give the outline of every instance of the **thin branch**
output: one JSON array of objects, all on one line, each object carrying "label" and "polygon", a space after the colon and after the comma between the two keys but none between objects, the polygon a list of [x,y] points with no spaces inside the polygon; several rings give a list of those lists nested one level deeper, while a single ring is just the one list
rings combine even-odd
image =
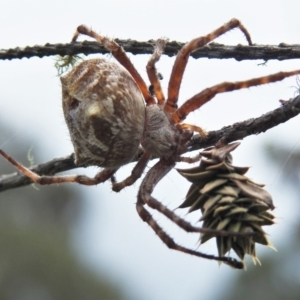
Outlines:
[{"label": "thin branch", "polygon": [[[212,43],[192,53],[191,56],[195,58],[201,58],[206,57],[212,59],[227,59],[232,58],[238,61],[245,60],[275,60],[300,59],[300,45],[292,45],[281,43],[278,46],[274,45],[259,45],[245,46],[243,45],[231,46],[214,43]],[[0,50],[0,60],[7,60],[37,57],[41,58],[45,56],[59,55],[63,56],[67,55],[88,54],[100,53],[105,54],[109,51],[97,42],[85,41],[83,42],[77,42],[66,44],[47,44],[43,46],[35,46],[22,48],[4,49]],[[155,41],[151,40],[144,42],[132,40],[126,40],[116,39],[116,42],[122,46],[126,52],[134,54],[152,54]],[[167,43],[164,54],[168,56],[175,56],[184,44],[181,42],[173,41]]]},{"label": "thin branch", "polygon": [[[227,126],[215,131],[210,131],[205,139],[202,138],[198,135],[194,136],[191,143],[191,147],[187,151],[192,151],[197,150],[214,145],[222,138],[229,142],[240,140],[251,135],[256,135],[287,121],[300,113],[300,96],[297,97],[288,101],[282,101],[282,106],[257,118],[253,118]],[[59,172],[70,170],[79,167],[74,164],[74,155],[72,154],[66,157],[54,159],[46,163],[29,168],[40,175],[53,175]],[[0,176],[0,192],[6,190],[31,184],[32,182],[29,178],[18,172]],[[142,153],[141,150],[136,157],[135,161],[139,158]]]}]

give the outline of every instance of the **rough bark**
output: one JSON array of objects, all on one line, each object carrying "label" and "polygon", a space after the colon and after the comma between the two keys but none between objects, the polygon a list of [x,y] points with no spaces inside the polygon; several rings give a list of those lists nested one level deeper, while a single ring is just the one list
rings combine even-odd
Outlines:
[{"label": "rough bark", "polygon": [[[283,123],[296,116],[300,113],[300,95],[288,101],[281,101],[282,105],[278,108],[263,115],[257,118],[253,118],[224,127],[218,130],[208,132],[207,137],[202,139],[198,134],[194,136],[191,142],[191,146],[187,151],[192,151],[204,148],[215,144],[222,138],[223,141],[230,142],[243,139],[248,136],[258,134],[266,131]],[[34,166],[30,169],[41,175],[53,175],[57,173],[77,168],[74,162],[74,155],[73,154],[60,158],[56,158],[48,162]],[[15,171],[15,173],[4,175],[0,175],[0,192],[14,188],[28,185],[32,183],[30,179],[21,173]],[[142,155],[142,151],[140,151],[134,161],[135,161]]]}]

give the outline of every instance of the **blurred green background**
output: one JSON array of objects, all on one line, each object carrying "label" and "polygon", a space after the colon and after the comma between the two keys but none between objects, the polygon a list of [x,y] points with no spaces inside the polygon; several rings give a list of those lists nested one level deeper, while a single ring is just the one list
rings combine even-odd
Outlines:
[{"label": "blurred green background", "polygon": [[[80,199],[84,197],[76,186],[63,185],[58,188],[54,186],[30,186],[7,191],[0,193],[0,299],[7,300],[31,300],[35,299],[46,300],[55,299],[59,300],[84,299],[92,300],[101,299],[128,299],[124,290],[119,283],[108,277],[104,274],[100,275],[87,268],[76,254],[72,246],[72,231],[78,220],[82,206]],[[29,150],[34,141],[24,140],[18,136],[18,142],[14,144],[15,153],[19,160],[27,166],[29,163]],[[8,140],[13,134],[9,127],[1,123],[1,141]],[[0,160],[0,166],[1,174],[9,173],[12,169],[4,160]],[[8,146],[7,151],[12,150]]]},{"label": "blurred green background", "polygon": [[[79,190],[77,185],[62,185],[58,188],[54,186],[31,186],[7,191],[0,194],[0,299],[6,300],[55,299],[59,300],[80,299],[144,299],[137,294],[129,293],[123,283],[117,281],[100,270],[96,273],[85,265],[72,246],[72,240],[74,228],[83,208],[80,199],[85,196]],[[281,249],[276,255],[260,254],[259,257],[263,265],[258,267],[248,263],[248,271],[233,271],[233,276],[224,283],[214,282],[219,287],[215,295],[211,295],[213,299],[223,300],[238,299],[248,300],[253,299],[279,300],[284,299],[300,299],[299,271],[300,263],[299,251],[300,247],[300,220],[295,218],[293,227],[277,246]],[[264,153],[269,153],[265,158],[269,164],[277,164],[283,167],[279,180],[284,188],[290,190],[290,194],[295,194],[300,198],[299,180],[300,172],[300,152],[291,153],[291,149],[282,148],[272,145],[266,145]],[[14,144],[14,153],[22,163],[29,165],[29,147],[35,142],[18,138],[18,142]],[[0,124],[3,141],[14,135],[7,124]],[[11,172],[11,168],[4,160],[0,160],[0,166],[1,174]],[[9,147],[5,150],[10,151]]]}]

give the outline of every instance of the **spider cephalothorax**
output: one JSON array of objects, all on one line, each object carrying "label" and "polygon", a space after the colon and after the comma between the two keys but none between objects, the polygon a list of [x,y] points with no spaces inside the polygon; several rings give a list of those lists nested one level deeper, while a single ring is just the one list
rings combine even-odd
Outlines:
[{"label": "spider cephalothorax", "polygon": [[[213,236],[246,236],[246,233],[237,233],[193,226],[177,215],[151,196],[153,190],[156,185],[175,165],[176,161],[185,160],[180,155],[186,151],[193,132],[198,132],[205,137],[205,133],[200,127],[182,123],[188,114],[209,101],[217,94],[281,80],[289,76],[300,74],[300,70],[288,72],[283,72],[239,82],[224,82],[208,88],[193,96],[178,108],[177,104],[180,87],[183,75],[190,53],[212,41],[219,36],[234,28],[238,28],[242,31],[251,46],[250,34],[237,18],[232,20],[205,36],[195,38],[184,46],[177,55],[170,78],[167,97],[163,93],[155,65],[162,54],[166,41],[162,39],[158,40],[153,53],[147,65],[147,72],[151,88],[146,84],[133,65],[122,48],[115,41],[102,36],[82,25],[78,27],[72,41],[76,41],[80,33],[94,38],[105,46],[122,66],[106,59],[96,59],[85,61],[78,65],[68,74],[61,78],[63,94],[63,110],[75,151],[76,163],[80,165],[95,165],[105,168],[93,178],[82,175],[68,176],[39,176],[17,162],[0,149],[0,153],[20,170],[35,182],[42,184],[48,184],[68,182],[75,182],[86,185],[94,185],[111,179],[114,191],[118,191],[134,183],[143,173],[151,156],[155,156],[160,159],[148,172],[144,178],[139,189],[136,207],[139,215],[156,233],[159,237],[169,248],[200,257],[222,261],[236,268],[243,268],[243,263],[227,256],[221,251],[221,256],[208,255],[176,244],[163,230],[146,209],[146,205],[158,211],[187,232],[204,233]],[[143,153],[134,168],[130,176],[117,184],[114,175],[119,167],[132,161],[141,146]]]}]

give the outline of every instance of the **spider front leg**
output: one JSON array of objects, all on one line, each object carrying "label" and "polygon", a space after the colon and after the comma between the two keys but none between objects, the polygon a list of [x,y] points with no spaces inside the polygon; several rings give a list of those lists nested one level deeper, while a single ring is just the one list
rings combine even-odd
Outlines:
[{"label": "spider front leg", "polygon": [[206,137],[207,135],[207,134],[201,127],[189,124],[186,124],[182,123],[180,124],[176,124],[176,127],[179,129],[184,130],[188,130],[199,133],[202,137]]},{"label": "spider front leg", "polygon": [[149,80],[154,89],[154,92],[157,99],[157,101],[159,105],[163,105],[165,101],[165,99],[161,86],[160,81],[155,64],[160,58],[163,52],[166,45],[166,40],[164,39],[158,39],[155,46],[153,55],[151,57],[147,64],[146,68]]},{"label": "spider front leg", "polygon": [[65,183],[76,183],[84,185],[96,185],[100,183],[104,182],[113,176],[117,169],[105,169],[95,175],[94,179],[84,175],[55,176],[51,176],[39,175],[35,173],[18,162],[2,150],[0,148],[0,154],[7,160],[12,164],[21,172],[32,180],[32,181],[41,185],[45,185]]},{"label": "spider front leg", "polygon": [[131,173],[131,175],[124,180],[120,182],[117,183],[113,175],[111,178],[112,184],[112,190],[116,192],[118,192],[122,190],[124,188],[131,185],[136,182],[137,179],[140,178],[148,163],[151,156],[151,154],[147,152],[144,152],[143,154],[136,165],[135,166]]},{"label": "spider front leg", "polygon": [[295,75],[300,74],[300,70],[294,70],[296,71],[285,72],[281,72],[269,75],[263,77],[255,78],[249,80],[236,82],[225,82],[206,89],[199,93],[195,95],[184,103],[184,104],[173,113],[172,117],[175,123],[178,123],[185,119],[188,114],[193,111],[199,108],[203,105],[209,101],[218,94],[231,91],[269,83],[283,80],[285,78]]},{"label": "spider front leg", "polygon": [[200,161],[201,157],[200,153],[198,153],[198,154],[192,157],[187,157],[181,156],[177,157],[176,162],[183,162],[191,164]]},{"label": "spider front leg", "polygon": [[235,28],[239,28],[243,33],[248,41],[249,45],[252,45],[252,41],[249,33],[239,20],[233,18],[232,20],[210,33],[208,35],[196,38],[184,45],[177,55],[172,71],[170,78],[168,89],[168,99],[165,105],[165,111],[170,113],[174,112],[177,108],[177,104],[180,87],[182,80],[183,74],[185,70],[189,57],[190,53],[199,48],[204,46],[218,37]]},{"label": "spider front leg", "polygon": [[111,39],[104,37],[100,35],[94,31],[88,28],[84,25],[79,25],[72,39],[72,42],[75,42],[80,34],[86,35],[91,37],[95,39],[111,52],[116,59],[132,76],[139,87],[147,104],[155,104],[155,100],[149,93],[148,88],[146,84],[124,51],[124,49]]},{"label": "spider front leg", "polygon": [[196,232],[200,233],[209,232],[215,234],[226,236],[236,236],[236,234],[222,231],[211,230],[195,227],[175,214],[175,213],[163,205],[153,197],[151,195],[152,192],[157,183],[173,168],[175,164],[174,160],[167,160],[161,159],[146,175],[142,183],[138,193],[138,200],[136,205],[137,211],[142,220],[146,222],[150,226],[163,242],[168,247],[175,250],[203,258],[214,260],[221,261],[235,268],[242,269],[243,267],[243,263],[230,257],[220,257],[212,255],[208,255],[200,252],[183,247],[174,242],[174,241],[153,218],[149,212],[144,207],[145,204],[161,213],[185,231],[190,232]]}]

